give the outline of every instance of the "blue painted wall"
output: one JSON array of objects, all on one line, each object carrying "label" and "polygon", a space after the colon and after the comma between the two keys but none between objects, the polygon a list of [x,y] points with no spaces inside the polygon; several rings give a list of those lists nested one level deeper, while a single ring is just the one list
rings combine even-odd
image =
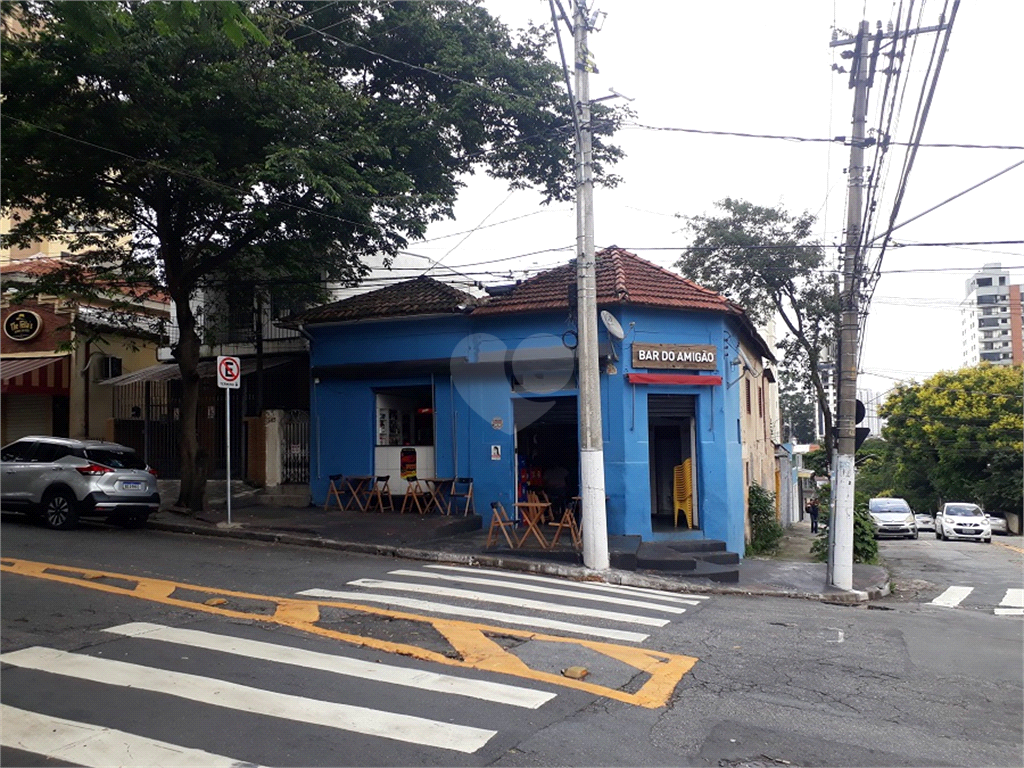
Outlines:
[{"label": "blue painted wall", "polygon": [[[500,501],[511,510],[515,484],[512,388],[503,366],[480,363],[509,351],[511,367],[521,374],[520,360],[543,349],[568,355],[560,338],[568,327],[564,313],[505,316],[420,318],[311,326],[311,366],[366,365],[366,378],[344,380],[322,373],[312,385],[311,489],[318,504],[326,498],[329,474],[372,474],[375,439],[375,392],[378,388],[434,384],[436,470],[437,476],[473,476],[478,512],[489,522],[489,502]],[[601,342],[610,342],[619,357],[614,374],[602,373],[602,410],[609,533],[638,535],[652,540],[647,405],[647,394],[695,395],[700,536],[725,541],[730,552],[744,552],[744,478],[739,431],[740,388],[732,382],[740,372],[729,362],[735,357],[736,337],[729,318],[713,313],[680,312],[631,306],[616,308],[614,312],[627,334],[623,342],[608,339],[602,329]],[[720,386],[634,385],[626,382],[633,342],[713,345],[718,348]],[[387,363],[455,358],[453,366],[432,375],[403,376],[389,375]],[[531,379],[532,385],[575,395],[576,381],[558,370],[548,370],[542,379]],[[501,447],[501,460],[492,460],[492,445]]]}]

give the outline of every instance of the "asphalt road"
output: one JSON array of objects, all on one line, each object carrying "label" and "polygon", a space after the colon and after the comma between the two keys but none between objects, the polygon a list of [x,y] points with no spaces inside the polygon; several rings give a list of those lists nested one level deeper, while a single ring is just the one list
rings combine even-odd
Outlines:
[{"label": "asphalt road", "polygon": [[[919,541],[881,542],[897,588],[890,598],[857,608],[790,599],[711,595],[682,599],[488,571],[438,568],[426,564],[313,549],[87,525],[69,534],[44,530],[3,514],[0,643],[3,683],[2,765],[206,765],[365,766],[392,765],[1016,766],[1022,764],[1022,617],[995,614],[1007,591],[1021,586],[1021,554],[1005,546]],[[955,607],[933,603],[953,585],[974,588]]]}]

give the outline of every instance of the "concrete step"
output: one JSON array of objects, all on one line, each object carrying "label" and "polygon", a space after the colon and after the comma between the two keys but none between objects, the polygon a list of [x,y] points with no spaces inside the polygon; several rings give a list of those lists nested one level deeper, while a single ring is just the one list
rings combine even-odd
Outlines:
[{"label": "concrete step", "polygon": [[694,539],[692,540],[682,540],[667,542],[665,544],[678,552],[683,553],[720,552],[726,552],[726,543],[720,540],[706,539]]},{"label": "concrete step", "polygon": [[636,569],[661,571],[684,572],[693,571],[696,567],[697,562],[694,557],[681,554],[667,545],[655,542],[645,542],[639,547],[636,557]]},{"label": "concrete step", "polygon": [[739,583],[739,565],[722,565],[706,562],[708,561],[698,560],[695,569],[687,574],[688,577],[701,578],[705,578],[718,583]]},{"label": "concrete step", "polygon": [[731,552],[703,552],[701,553],[692,553],[693,556],[700,561],[722,565],[738,565],[740,561],[739,554]]}]

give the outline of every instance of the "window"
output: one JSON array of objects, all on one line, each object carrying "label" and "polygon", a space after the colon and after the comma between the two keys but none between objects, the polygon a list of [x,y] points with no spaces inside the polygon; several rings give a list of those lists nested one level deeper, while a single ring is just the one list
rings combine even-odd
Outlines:
[{"label": "window", "polygon": [[31,456],[36,445],[34,441],[21,440],[5,447],[0,458],[0,460],[7,462],[19,462],[28,461]]},{"label": "window", "polygon": [[751,385],[750,380],[746,378],[746,410],[747,414],[752,414],[752,406]]},{"label": "window", "polygon": [[48,463],[53,462],[72,454],[72,449],[68,446],[56,443],[40,442],[35,453],[32,458],[33,463]]},{"label": "window", "polygon": [[979,287],[986,287],[992,285],[992,278],[978,278],[975,284]]}]

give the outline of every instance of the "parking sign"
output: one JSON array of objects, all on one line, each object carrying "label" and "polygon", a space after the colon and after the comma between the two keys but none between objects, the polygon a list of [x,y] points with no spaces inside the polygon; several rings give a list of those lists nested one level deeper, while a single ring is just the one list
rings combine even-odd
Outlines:
[{"label": "parking sign", "polygon": [[217,379],[219,388],[240,388],[240,383],[241,367],[239,358],[234,356],[218,356],[217,361]]}]

